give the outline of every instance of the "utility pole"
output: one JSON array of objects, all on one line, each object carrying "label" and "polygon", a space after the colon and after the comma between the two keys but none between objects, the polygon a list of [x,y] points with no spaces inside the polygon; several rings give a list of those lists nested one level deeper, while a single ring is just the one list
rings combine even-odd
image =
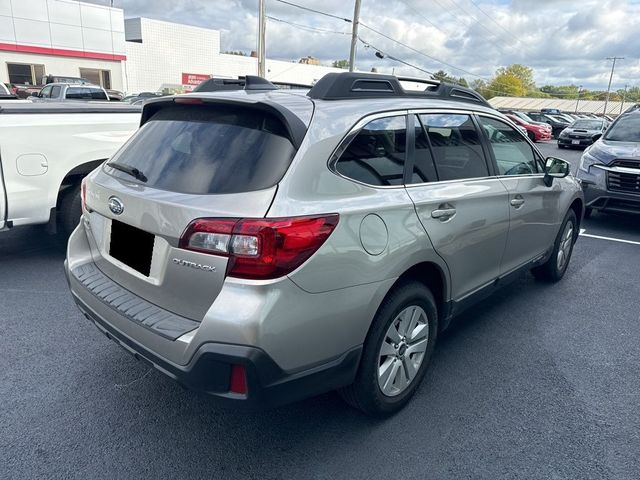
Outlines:
[{"label": "utility pole", "polygon": [[622,114],[626,97],[627,89],[629,85],[625,83],[624,90],[622,101],[620,108],[620,114]]},{"label": "utility pole", "polygon": [[577,95],[577,99],[576,103],[575,112],[573,112],[577,114],[578,110],[578,106],[580,97],[580,94],[582,89],[582,85],[581,84],[578,88]]},{"label": "utility pole", "polygon": [[356,48],[357,48],[358,34],[359,18],[360,12],[361,0],[355,0],[354,14],[352,24],[352,35],[350,52],[349,65],[349,71],[353,72],[355,66]]},{"label": "utility pole", "polygon": [[609,60],[613,60],[613,61],[609,82],[607,92],[604,109],[604,115],[608,114],[607,113],[607,106],[609,101],[611,85],[615,67],[616,63],[617,60],[621,60],[625,58],[623,57],[619,57],[616,56],[612,57],[608,57],[605,59]]},{"label": "utility pole", "polygon": [[265,78],[265,40],[266,36],[265,32],[266,28],[266,23],[265,0],[259,0],[259,13],[258,36],[258,76]]}]

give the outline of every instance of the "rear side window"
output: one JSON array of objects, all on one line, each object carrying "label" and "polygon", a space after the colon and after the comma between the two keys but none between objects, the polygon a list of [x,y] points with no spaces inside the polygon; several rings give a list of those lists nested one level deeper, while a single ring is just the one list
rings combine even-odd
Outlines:
[{"label": "rear side window", "polygon": [[432,149],[438,176],[440,181],[485,177],[489,175],[488,167],[481,144],[480,137],[470,116],[465,114],[421,114],[420,119],[426,131]]},{"label": "rear side window", "polygon": [[102,89],[92,88],[91,90],[90,88],[90,93],[91,99],[96,100],[107,100],[108,98],[104,91]]},{"label": "rear side window", "polygon": [[66,92],[66,99],[79,99],[88,100],[92,99],[90,90],[86,88],[74,87],[69,87]]},{"label": "rear side window", "polygon": [[338,173],[344,176],[369,185],[382,186],[402,185],[405,159],[406,159],[406,115],[377,119],[369,122],[354,138],[340,157],[335,167]]},{"label": "rear side window", "polygon": [[[253,191],[271,187],[278,183],[287,170],[296,151],[287,135],[285,127],[279,119],[267,112],[242,107],[179,105],[161,110],[148,120],[139,130],[107,164],[114,162],[138,169],[147,179],[144,184],[151,187],[174,192],[194,194],[223,194]],[[130,181],[137,181],[127,174],[109,167],[109,174]]]}]

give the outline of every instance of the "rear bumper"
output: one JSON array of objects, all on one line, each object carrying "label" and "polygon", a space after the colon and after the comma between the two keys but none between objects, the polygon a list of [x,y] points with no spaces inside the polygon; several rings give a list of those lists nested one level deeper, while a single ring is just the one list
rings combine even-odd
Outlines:
[{"label": "rear bumper", "polygon": [[[316,395],[348,385],[353,382],[358,368],[362,346],[352,349],[332,361],[301,371],[290,373],[283,371],[267,353],[256,347],[209,342],[201,345],[186,365],[180,365],[163,358],[139,343],[106,321],[86,302],[77,295],[72,287],[72,295],[81,312],[103,333],[133,355],[136,359],[144,361],[187,388],[214,396],[224,402],[252,409],[269,408],[289,403]],[[233,365],[242,365],[246,371],[247,393],[242,394],[230,392],[231,369]],[[75,282],[67,268],[64,264],[68,282]]]}]

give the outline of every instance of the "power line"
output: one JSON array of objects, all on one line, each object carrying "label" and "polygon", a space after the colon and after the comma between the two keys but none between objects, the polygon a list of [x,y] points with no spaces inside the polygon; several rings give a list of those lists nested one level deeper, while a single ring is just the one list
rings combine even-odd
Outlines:
[{"label": "power line", "polygon": [[378,48],[369,42],[368,42],[360,37],[357,39],[364,44],[365,48],[372,48],[384,56],[388,57],[388,58],[423,72],[433,76],[433,73],[429,71],[410,63],[389,54]]},{"label": "power line", "polygon": [[332,14],[324,12],[307,7],[294,3],[283,0],[274,0],[280,3],[295,7],[304,10],[318,14],[337,19],[342,20],[349,23],[352,23],[352,20],[347,18],[342,17]]},{"label": "power line", "polygon": [[[406,8],[412,11],[419,16],[428,23],[446,36],[449,37],[453,37],[454,35],[449,33],[445,31],[430,20],[418,10],[414,8],[408,3],[404,0],[399,0],[404,4]],[[488,61],[492,61],[486,57],[477,54],[478,57]]]},{"label": "power line", "polygon": [[349,35],[349,32],[343,32],[335,30],[327,29],[300,24],[268,15],[267,14],[266,18],[274,21],[284,23],[302,30],[314,33],[316,32],[321,33],[329,33],[334,34]]},{"label": "power line", "polygon": [[363,27],[393,42],[403,46],[408,49],[425,57],[429,59],[447,66],[453,69],[463,72],[476,77],[486,80],[486,78],[468,71],[464,69],[457,67],[451,64],[429,55],[387,35],[373,28],[362,22],[360,23]]},{"label": "power line", "polygon": [[498,22],[495,20],[481,8],[480,7],[474,0],[469,0],[476,8],[478,10],[493,23],[503,30],[505,32],[508,34],[517,41],[517,42],[522,44],[521,40],[514,34],[510,31],[504,27]]}]

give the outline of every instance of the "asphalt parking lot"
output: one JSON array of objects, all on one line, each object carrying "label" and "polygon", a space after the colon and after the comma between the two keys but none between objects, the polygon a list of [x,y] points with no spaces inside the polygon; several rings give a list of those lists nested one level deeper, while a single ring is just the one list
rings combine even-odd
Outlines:
[{"label": "asphalt parking lot", "polygon": [[[639,312],[640,222],[632,216],[597,215],[586,221],[565,279],[557,285],[542,284],[525,275],[467,313],[440,339],[431,368],[412,403],[395,417],[382,421],[370,419],[349,408],[333,393],[272,411],[247,414],[223,409],[206,397],[187,392],[156,371],[135,360],[86,321],[71,301],[63,275],[64,239],[46,235],[40,226],[0,233],[0,479],[53,478],[290,478],[294,479],[379,478],[426,479],[458,478],[595,479],[637,479],[640,469],[640,316]],[[577,163],[580,151],[558,150],[554,143],[540,144],[542,152]]]}]

